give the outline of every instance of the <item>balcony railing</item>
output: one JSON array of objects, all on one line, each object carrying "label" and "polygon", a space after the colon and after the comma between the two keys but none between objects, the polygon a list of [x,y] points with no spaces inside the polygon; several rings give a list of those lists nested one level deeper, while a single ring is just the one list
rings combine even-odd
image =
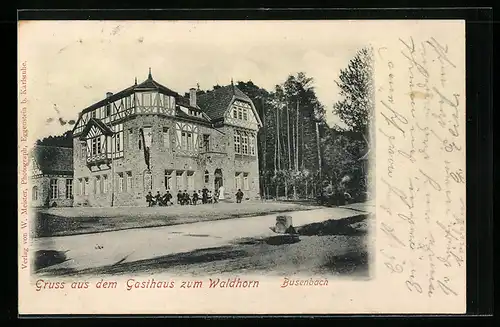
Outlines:
[{"label": "balcony railing", "polygon": [[99,153],[101,154],[96,154],[88,156],[86,160],[87,164],[88,165],[105,164],[110,163],[112,158],[111,153]]}]

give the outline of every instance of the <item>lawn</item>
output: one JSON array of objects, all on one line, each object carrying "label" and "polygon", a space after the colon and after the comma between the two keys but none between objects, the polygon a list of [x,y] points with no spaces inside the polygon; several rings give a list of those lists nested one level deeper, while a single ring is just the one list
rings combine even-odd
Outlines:
[{"label": "lawn", "polygon": [[124,207],[102,208],[97,207],[45,208],[34,209],[34,228],[31,228],[32,237],[40,237],[61,236],[101,232],[137,228],[155,227],[215,220],[265,215],[269,214],[313,209],[318,207],[313,205],[286,202],[264,201],[249,202],[239,203],[222,203],[191,206],[153,207]]}]

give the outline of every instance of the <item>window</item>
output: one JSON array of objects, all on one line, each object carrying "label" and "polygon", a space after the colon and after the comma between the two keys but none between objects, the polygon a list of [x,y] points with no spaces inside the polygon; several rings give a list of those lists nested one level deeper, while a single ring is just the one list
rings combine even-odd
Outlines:
[{"label": "window", "polygon": [[187,133],[187,146],[188,150],[192,150],[193,148],[193,140],[192,133]]},{"label": "window", "polygon": [[255,138],[252,134],[250,137],[249,135],[249,143],[250,151],[250,155],[255,156]]},{"label": "window", "polygon": [[186,132],[182,132],[182,136],[181,143],[182,149],[186,150],[187,148],[187,138],[186,134],[187,134]]},{"label": "window", "polygon": [[177,190],[182,190],[186,187],[184,187],[183,173],[185,172],[181,171],[177,171],[176,174],[176,182]]},{"label": "window", "polygon": [[203,145],[204,151],[209,152],[210,150],[210,135],[208,134],[203,134]]},{"label": "window", "polygon": [[83,195],[84,193],[84,184],[82,180],[83,179],[79,179],[78,181],[79,185],[79,195]]},{"label": "window", "polygon": [[37,186],[34,186],[32,189],[32,201],[36,201],[38,198],[38,190]]},{"label": "window", "polygon": [[50,192],[51,199],[57,199],[58,197],[58,192],[57,179],[51,179],[50,182],[50,188],[51,194]]},{"label": "window", "polygon": [[88,195],[89,189],[89,179],[87,178],[85,178],[84,187],[84,195]]},{"label": "window", "polygon": [[170,146],[170,141],[169,128],[165,127],[163,127],[163,144],[165,148],[169,148]]},{"label": "window", "polygon": [[110,116],[111,114],[111,104],[107,104],[105,110],[105,115],[104,117]]},{"label": "window", "polygon": [[102,138],[98,137],[96,138],[97,150],[96,154],[100,154],[101,152],[101,139]]},{"label": "window", "polygon": [[129,142],[128,146],[130,150],[131,149],[133,148],[133,130],[131,127],[128,131],[128,140]]},{"label": "window", "polygon": [[94,118],[96,118],[96,110],[93,110],[91,113],[91,117]]},{"label": "window", "polygon": [[123,132],[121,132],[116,135],[116,152],[118,152],[122,151],[122,142]]},{"label": "window", "polygon": [[188,189],[193,190],[194,188],[194,172],[190,171],[192,172],[188,172],[187,175]]},{"label": "window", "polygon": [[241,138],[242,140],[242,147],[241,145],[242,154],[248,155],[248,136],[245,134],[243,134]]},{"label": "window", "polygon": [[205,170],[204,175],[204,183],[207,184],[209,183],[209,174],[208,170]]},{"label": "window", "polygon": [[95,138],[94,138],[92,139],[91,140],[91,156],[95,155],[97,151],[97,142]]},{"label": "window", "polygon": [[66,179],[66,199],[70,199],[73,198],[73,179]]},{"label": "window", "polygon": [[235,173],[235,189],[238,190],[236,189],[241,189],[241,173],[237,173],[239,172]]},{"label": "window", "polygon": [[243,176],[243,186],[245,190],[249,190],[249,184],[248,173],[244,173]]},{"label": "window", "polygon": [[166,108],[173,109],[175,105],[175,101],[173,97],[169,96],[166,96],[165,94],[165,100],[164,105]]},{"label": "window", "polygon": [[96,176],[95,179],[95,192],[96,194],[100,194],[101,192],[101,180],[100,176]]},{"label": "window", "polygon": [[239,131],[235,131],[234,138],[234,145],[235,153],[240,153],[241,150],[240,145],[240,135]]},{"label": "window", "polygon": [[244,121],[248,120],[248,110],[247,108],[243,108],[243,120],[246,120]]},{"label": "window", "polygon": [[173,175],[172,177],[173,171],[171,170],[165,170],[165,187],[167,190],[171,190],[173,187]]},{"label": "window", "polygon": [[235,107],[233,107],[233,118],[237,118],[238,117],[237,112],[237,108]]},{"label": "window", "polygon": [[239,107],[238,108],[238,119],[242,119],[242,114],[243,108]]},{"label": "window", "polygon": [[103,175],[103,181],[102,179],[103,187],[103,193],[107,193],[108,184],[107,183],[107,175]]},{"label": "window", "polygon": [[123,192],[124,188],[123,173],[119,173],[118,176],[118,192],[121,193]]},{"label": "window", "polygon": [[132,192],[132,172],[128,172],[127,175],[126,186],[127,192]]},{"label": "window", "polygon": [[192,150],[193,148],[193,140],[192,133],[183,131],[181,135],[182,149],[187,150]]},{"label": "window", "polygon": [[112,148],[116,154],[116,157],[119,157],[123,155],[123,124],[118,124],[114,126],[113,125],[113,129],[115,133],[115,134],[113,142],[113,146]]},{"label": "window", "polygon": [[143,93],[142,95],[143,101],[143,105],[146,106],[152,106],[152,94],[150,93]]}]

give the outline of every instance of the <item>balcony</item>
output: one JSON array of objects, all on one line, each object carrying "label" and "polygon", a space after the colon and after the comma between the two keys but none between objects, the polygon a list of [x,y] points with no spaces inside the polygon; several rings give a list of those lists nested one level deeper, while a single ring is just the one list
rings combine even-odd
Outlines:
[{"label": "balcony", "polygon": [[110,165],[112,158],[111,153],[101,153],[99,154],[95,154],[88,156],[87,156],[86,160],[87,166],[101,165],[102,164]]},{"label": "balcony", "polygon": [[207,151],[204,149],[200,149],[200,151],[198,154],[198,160],[201,161],[199,162],[204,164],[211,163],[213,158],[214,159],[215,159],[228,156],[226,152],[212,151]]}]

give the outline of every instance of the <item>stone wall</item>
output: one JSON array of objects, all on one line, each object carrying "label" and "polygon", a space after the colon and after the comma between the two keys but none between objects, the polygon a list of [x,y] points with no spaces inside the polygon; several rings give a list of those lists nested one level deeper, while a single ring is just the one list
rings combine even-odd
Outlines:
[{"label": "stone wall", "polygon": [[[223,176],[223,183],[225,188],[226,198],[234,200],[235,189],[235,172],[242,172],[248,174],[249,184],[249,190],[242,189],[247,199],[254,199],[259,197],[259,183],[257,150],[255,156],[248,156],[234,155],[233,128],[226,125],[218,130],[197,123],[199,134],[199,145],[202,146],[203,134],[210,134],[210,152],[199,147],[190,152],[182,150],[176,148],[176,141],[175,122],[172,118],[158,115],[144,115],[135,117],[123,122],[124,138],[123,136],[124,157],[114,160],[114,187],[112,187],[113,176],[111,166],[103,165],[91,172],[86,164],[86,159],[83,155],[79,139],[74,139],[74,150],[75,206],[111,206],[111,197],[114,193],[113,206],[146,206],[145,197],[148,191],[145,185],[145,173],[147,169],[144,157],[143,145],[140,137],[139,128],[147,126],[151,127],[152,137],[150,152],[150,165],[153,196],[158,190],[162,195],[167,190],[166,174],[171,173],[171,187],[170,191],[174,197],[178,190],[191,192],[200,190],[204,187],[214,191],[214,174],[216,169],[221,169]],[[94,188],[95,178],[99,177],[103,180],[106,175],[107,193],[97,192]],[[79,180],[89,179],[88,186],[88,195],[80,193]],[[169,143],[165,145],[163,131],[168,127]],[[119,192],[119,174],[123,174],[123,191]],[[126,175],[131,175],[132,187],[127,189]],[[187,175],[193,173],[193,185],[189,188]],[[181,186],[177,184],[177,173],[182,173],[181,180]],[[208,171],[208,182],[205,182],[205,171]]]}]

